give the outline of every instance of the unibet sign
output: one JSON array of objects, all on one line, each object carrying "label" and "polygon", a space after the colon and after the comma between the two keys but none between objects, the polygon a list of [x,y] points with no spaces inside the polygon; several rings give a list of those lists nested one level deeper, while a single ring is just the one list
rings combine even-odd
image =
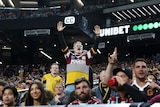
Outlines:
[{"label": "unibet sign", "polygon": [[160,28],[160,22],[154,22],[152,23],[146,23],[142,24],[134,25],[132,29],[134,30],[132,31],[137,31],[148,30]]},{"label": "unibet sign", "polygon": [[129,31],[130,25],[126,25],[122,26],[114,27],[108,28],[100,29],[100,35],[101,37],[106,36],[110,36],[122,34],[127,34]]}]

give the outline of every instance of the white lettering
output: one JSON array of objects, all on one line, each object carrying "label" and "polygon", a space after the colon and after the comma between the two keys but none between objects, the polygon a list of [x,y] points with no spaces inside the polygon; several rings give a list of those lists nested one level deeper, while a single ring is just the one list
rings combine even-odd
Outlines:
[{"label": "white lettering", "polygon": [[65,17],[64,22],[66,24],[74,24],[75,22],[75,17],[73,16],[67,16],[69,17]]},{"label": "white lettering", "polygon": [[124,34],[124,29],[123,31],[124,27],[125,26],[119,26],[119,34]]},{"label": "white lettering", "polygon": [[106,27],[105,32],[105,36],[109,35],[110,37],[111,32],[110,28],[107,29]]},{"label": "white lettering", "polygon": [[114,27],[113,30],[113,35],[118,35],[119,31],[118,33],[119,30],[118,27]]},{"label": "white lettering", "polygon": [[105,34],[104,29],[100,29],[100,37],[103,37]]},{"label": "white lettering", "polygon": [[124,25],[125,31],[125,33],[128,33],[129,30],[128,30],[130,27],[130,25],[126,25],[125,27]]},{"label": "white lettering", "polygon": [[79,60],[75,59],[77,60],[71,60],[71,63],[74,64],[86,64],[85,60]]},{"label": "white lettering", "polygon": [[125,26],[114,27],[108,28],[100,29],[100,35],[101,37],[105,36],[109,36],[123,34],[127,34],[129,31],[130,25],[123,25]]}]

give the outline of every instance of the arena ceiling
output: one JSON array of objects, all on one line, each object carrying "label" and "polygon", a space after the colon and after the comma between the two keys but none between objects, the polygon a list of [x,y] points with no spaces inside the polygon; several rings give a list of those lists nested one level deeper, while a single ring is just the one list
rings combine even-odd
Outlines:
[{"label": "arena ceiling", "polygon": [[65,5],[69,5],[74,7],[74,8],[78,7],[76,8],[83,6],[88,6],[103,5],[108,5],[106,6],[113,5],[121,5],[131,3],[143,1],[144,0],[1,0],[3,5],[3,6],[8,7],[48,7]]},{"label": "arena ceiling", "polygon": [[[1,50],[0,54],[0,58],[3,64],[14,64],[51,63],[57,61],[61,63],[65,63],[63,55],[61,51],[60,42],[58,39],[58,35],[56,31],[56,24],[59,19],[53,19],[53,17],[37,17],[32,19],[21,19],[19,22],[15,20],[0,20],[0,46]],[[60,6],[60,8],[65,7],[66,11],[74,8],[79,12],[82,8],[93,9],[94,11],[89,14],[83,14],[88,20],[90,25],[88,30],[92,33],[93,26],[98,23],[102,28],[106,27],[117,26],[128,24],[134,24],[157,21],[159,22],[160,4],[160,0],[109,0],[81,0],[84,5],[78,3],[79,0],[18,0],[12,0],[14,4],[14,7],[11,7],[11,5],[6,3],[5,7],[0,7],[1,13],[5,9],[30,9],[28,8],[37,9],[39,8],[44,9],[49,7]],[[100,39],[100,42],[105,43],[105,47],[100,49],[101,54],[98,55],[97,62],[105,61],[107,53],[112,51],[115,46],[119,47],[119,52],[121,55],[120,59],[125,59],[126,56],[130,55],[131,57],[138,56],[142,56],[143,54],[150,55],[159,51],[157,49],[160,44],[159,41],[159,35],[160,33],[158,29],[153,30],[145,31],[141,32],[133,33],[127,35],[111,36],[104,37]],[[64,31],[64,36],[65,34],[66,41],[71,49],[74,41],[79,40],[83,42],[85,49],[89,49],[94,43],[94,36],[90,33],[86,32],[83,28],[80,28],[81,24],[77,23],[76,27],[72,26],[68,26]],[[132,40],[129,42],[126,40],[127,36],[136,34],[140,34],[142,33],[151,33],[156,34],[154,38]],[[24,33],[25,30],[29,30],[42,29],[50,29],[50,34],[36,35],[25,36]],[[42,49],[47,54],[53,58],[49,59],[41,53]],[[80,13],[76,14],[79,17],[81,14]],[[152,52],[148,51],[149,48]]]}]

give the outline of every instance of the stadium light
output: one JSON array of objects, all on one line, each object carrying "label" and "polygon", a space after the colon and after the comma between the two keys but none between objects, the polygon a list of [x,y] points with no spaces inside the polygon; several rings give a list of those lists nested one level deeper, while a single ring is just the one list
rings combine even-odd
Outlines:
[{"label": "stadium light", "polygon": [[5,5],[2,0],[0,0],[0,6],[4,7]]},{"label": "stadium light", "polygon": [[42,51],[39,52],[48,58],[48,59],[52,59],[53,58],[44,52]]},{"label": "stadium light", "polygon": [[9,6],[14,7],[15,7],[15,6],[12,0],[7,0],[9,5]]},{"label": "stadium light", "polygon": [[82,0],[77,0],[78,3],[82,6],[84,6],[84,2],[83,4]]},{"label": "stadium light", "polygon": [[3,46],[2,49],[5,50],[11,50],[11,47]]},{"label": "stadium light", "polygon": [[0,1],[0,6],[5,7],[7,5],[4,3],[8,3],[6,4],[11,7],[15,7],[15,6],[12,0],[7,0],[4,2],[1,0]]}]

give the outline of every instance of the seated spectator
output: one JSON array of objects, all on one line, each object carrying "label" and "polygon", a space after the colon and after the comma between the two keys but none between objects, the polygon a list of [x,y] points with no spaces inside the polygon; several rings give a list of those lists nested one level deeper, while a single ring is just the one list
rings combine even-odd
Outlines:
[{"label": "seated spectator", "polygon": [[28,89],[33,82],[32,80],[26,80],[25,84],[26,82],[26,89]]},{"label": "seated spectator", "polygon": [[93,83],[93,87],[91,88],[97,87],[99,83],[99,77],[97,73],[93,72],[92,74],[93,76],[92,80],[93,78],[93,82],[91,83]]},{"label": "seated spectator", "polygon": [[159,81],[160,83],[159,77],[160,79],[160,70],[159,72],[158,68],[153,68],[152,73],[156,78],[158,83]]},{"label": "seated spectator", "polygon": [[41,79],[39,78],[34,78],[34,80],[32,81],[37,82],[41,82]]},{"label": "seated spectator", "polygon": [[70,103],[70,105],[81,105],[96,104],[102,104],[102,101],[94,96],[92,96],[91,92],[91,90],[92,92],[90,83],[85,77],[81,77],[77,79],[76,79],[74,84],[75,88],[75,95],[77,99]]},{"label": "seated spectator", "polygon": [[3,107],[7,107],[12,106],[13,107],[14,106],[18,106],[19,105],[18,102],[18,94],[17,90],[14,86],[10,86],[10,85],[6,87],[5,87],[2,93]]},{"label": "seated spectator", "polygon": [[[77,99],[76,94],[75,96],[75,91],[72,91],[69,96],[69,97],[68,101],[66,105],[70,104],[72,102]],[[91,91],[91,95],[94,96],[96,96],[96,93],[93,91]]]},{"label": "seated spectator", "polygon": [[108,99],[110,96],[111,89],[109,88],[106,81],[104,81],[105,71],[104,70],[100,72],[100,82],[98,86],[93,88],[92,90],[96,93],[96,97],[100,99],[102,101],[104,102],[102,103],[107,103]]},{"label": "seated spectator", "polygon": [[49,103],[48,103],[46,98],[45,95],[44,87],[42,83],[38,82],[34,82],[29,88],[28,92],[26,96],[25,102],[22,103],[22,106],[38,106],[45,105],[49,105]]},{"label": "seated spectator", "polygon": [[152,82],[153,82],[157,84],[158,85],[160,85],[160,84],[159,80],[158,82],[156,76],[153,74],[148,74],[147,77],[151,83]]},{"label": "seated spectator", "polygon": [[2,105],[2,92],[4,88],[8,85],[8,82],[1,80],[0,81],[0,105]]},{"label": "seated spectator", "polygon": [[117,50],[116,47],[112,55],[108,55],[108,63],[107,68],[106,70],[102,70],[100,73],[100,82],[98,86],[92,89],[96,94],[96,97],[100,99],[102,101],[104,102],[102,103],[107,103],[107,102],[111,95],[111,90],[109,86],[108,88],[108,83],[105,81],[108,81],[107,77],[107,75],[109,79],[110,77],[110,71],[112,71],[113,67],[117,60]]},{"label": "seated spectator", "polygon": [[[132,80],[132,73],[131,71],[127,69],[115,68],[113,71],[113,75],[114,75],[111,79],[112,81],[109,80],[108,83],[111,88],[117,92],[117,93],[113,92],[114,93],[115,93],[115,96],[113,96],[109,99],[108,103],[123,103],[121,102],[125,103],[140,102],[147,102],[146,96],[147,97],[144,93],[143,93],[139,91],[135,88],[131,86],[130,85],[130,84]],[[115,84],[114,84],[111,82],[115,82]],[[111,93],[112,94],[112,91]]]},{"label": "seated spectator", "polygon": [[[133,71],[135,75],[135,79],[132,84],[132,86],[133,86],[138,89],[138,90],[146,93],[148,100],[149,100],[156,95],[159,94],[159,90],[153,87],[153,86],[154,83],[149,80],[148,81],[147,75],[149,70],[147,64],[146,60],[142,58],[137,58],[133,64]],[[151,84],[152,82],[153,84]]]},{"label": "seated spectator", "polygon": [[157,80],[154,74],[150,73],[152,74],[148,74],[147,77],[148,79],[154,82],[158,81]]},{"label": "seated spectator", "polygon": [[68,100],[68,95],[67,97],[64,93],[64,87],[62,83],[57,83],[59,84],[56,84],[55,90],[56,94],[54,98],[55,104],[58,105],[62,105],[67,104]]},{"label": "seated spectator", "polygon": [[147,77],[148,79],[149,80],[145,81],[150,83],[149,87],[152,89],[156,89],[158,92],[158,89],[160,93],[160,85],[159,87],[160,84],[157,80],[156,76],[152,74],[148,74]]},{"label": "seated spectator", "polygon": [[47,103],[48,101],[50,105],[55,105],[54,98],[54,97],[51,91],[49,90],[45,90],[45,98],[47,99]]}]

